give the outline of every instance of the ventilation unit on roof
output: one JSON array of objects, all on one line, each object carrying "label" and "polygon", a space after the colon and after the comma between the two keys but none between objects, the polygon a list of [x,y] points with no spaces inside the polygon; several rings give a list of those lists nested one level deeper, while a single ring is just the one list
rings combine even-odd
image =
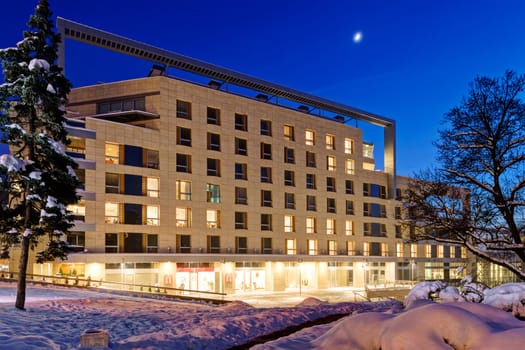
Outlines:
[{"label": "ventilation unit on roof", "polygon": [[303,112],[308,113],[309,111],[309,107],[304,105],[301,105],[297,107],[298,110]]},{"label": "ventilation unit on roof", "polygon": [[259,94],[255,96],[258,101],[267,102],[268,102],[268,96],[263,94]]},{"label": "ventilation unit on roof", "polygon": [[222,83],[219,82],[214,80],[210,80],[208,83],[208,86],[213,89],[217,90],[221,88]]},{"label": "ventilation unit on roof", "polygon": [[167,75],[166,74],[166,69],[164,66],[158,65],[154,64],[156,65],[153,65],[148,75],[148,77],[163,76]]},{"label": "ventilation unit on roof", "polygon": [[335,120],[341,123],[344,123],[345,120],[343,116],[337,115],[334,117],[334,121]]}]

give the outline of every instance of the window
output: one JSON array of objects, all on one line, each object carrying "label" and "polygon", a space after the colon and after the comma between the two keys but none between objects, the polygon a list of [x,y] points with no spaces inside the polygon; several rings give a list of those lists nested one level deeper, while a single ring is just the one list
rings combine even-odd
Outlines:
[{"label": "window", "polygon": [[210,150],[220,151],[221,150],[220,141],[220,136],[219,134],[211,133],[208,132],[207,135],[207,149]]},{"label": "window", "polygon": [[271,121],[267,120],[261,120],[260,123],[260,133],[261,135],[272,136],[271,123]]},{"label": "window", "polygon": [[363,234],[364,236],[383,237],[387,237],[386,226],[385,224],[375,223],[364,223],[363,226]]},{"label": "window", "polygon": [[221,176],[220,167],[220,161],[219,159],[207,158],[207,175],[210,176],[216,176],[220,177]]},{"label": "window", "polygon": [[187,228],[191,227],[191,208],[176,207],[176,227],[179,228]]},{"label": "window", "polygon": [[345,223],[345,235],[350,236],[354,235],[354,222],[351,220],[346,220]]},{"label": "window", "polygon": [[155,150],[144,149],[145,157],[145,167],[155,169],[159,169],[159,152]]},{"label": "window", "polygon": [[466,259],[467,257],[467,252],[466,247],[460,247],[460,255],[462,259]]},{"label": "window", "polygon": [[179,145],[190,146],[190,148],[192,144],[191,133],[191,129],[182,127],[177,127],[176,130],[176,143]]},{"label": "window", "polygon": [[380,247],[381,251],[381,256],[389,256],[389,251],[388,244],[386,243],[381,243]]},{"label": "window", "polygon": [[335,198],[327,198],[327,213],[336,213],[336,203]]},{"label": "window", "polygon": [[120,218],[119,205],[118,203],[106,202],[105,205],[105,223],[110,224],[116,224],[120,222]]},{"label": "window", "polygon": [[272,183],[272,168],[268,167],[261,167],[260,170],[260,181],[263,183]]},{"label": "window", "polygon": [[77,248],[84,247],[85,245],[85,232],[80,232],[76,231],[78,232],[70,232],[67,234],[67,238],[66,238],[69,245],[79,247]]},{"label": "window", "polygon": [[209,184],[206,184],[206,188],[207,202],[212,203],[220,203],[220,185],[212,184],[207,183]]},{"label": "window", "polygon": [[415,258],[417,257],[418,253],[418,248],[417,244],[411,244],[410,247],[410,257]]},{"label": "window", "polygon": [[395,219],[401,219],[401,207],[395,207]]},{"label": "window", "polygon": [[179,172],[191,173],[191,155],[177,153],[176,156],[176,171]]},{"label": "window", "polygon": [[284,218],[284,232],[295,232],[295,217],[291,215],[285,215]]},{"label": "window", "polygon": [[270,214],[261,214],[260,217],[261,223],[260,227],[261,231],[272,231],[273,227],[272,226],[272,215]]},{"label": "window", "polygon": [[211,254],[215,254],[220,253],[220,236],[214,235],[208,235],[207,238],[207,252]]},{"label": "window", "polygon": [[235,187],[235,204],[242,204],[247,205],[247,189],[243,187]]},{"label": "window", "polygon": [[243,131],[247,131],[247,115],[235,113],[235,129],[238,130]]},{"label": "window", "polygon": [[336,220],[332,218],[327,218],[326,221],[326,234],[329,235],[335,235],[336,233]]},{"label": "window", "polygon": [[179,200],[191,200],[191,183],[190,181],[180,180],[176,180],[176,199]]},{"label": "window", "polygon": [[156,234],[147,234],[146,241],[146,252],[149,253],[157,253],[158,251],[158,235]]},{"label": "window", "polygon": [[113,100],[112,101],[99,103],[97,106],[97,114],[103,114],[113,112],[125,111],[138,110],[145,111],[145,97],[141,96],[141,97]]},{"label": "window", "polygon": [[287,186],[295,186],[295,175],[294,171],[288,170],[284,170],[284,185]]},{"label": "window", "polygon": [[330,171],[336,171],[336,160],[335,156],[327,156],[327,170]]},{"label": "window", "polygon": [[306,188],[309,189],[316,189],[316,178],[315,174],[306,174]]},{"label": "window", "polygon": [[363,256],[370,256],[370,246],[371,246],[370,242],[364,242],[363,245]]},{"label": "window", "polygon": [[345,193],[348,194],[354,194],[354,182],[351,180],[345,180]]},{"label": "window", "polygon": [[401,225],[395,225],[395,238],[402,238]]},{"label": "window", "polygon": [[396,188],[395,191],[395,199],[398,200],[402,200],[402,190],[400,188]]},{"label": "window", "polygon": [[296,253],[296,240],[294,239],[285,239],[286,255],[295,255]]},{"label": "window", "polygon": [[349,138],[345,138],[344,142],[345,152],[347,154],[354,154],[354,140]]},{"label": "window", "polygon": [[354,215],[354,205],[353,201],[347,200],[346,201],[346,215]]},{"label": "window", "polygon": [[399,257],[404,257],[404,244],[402,243],[396,243],[396,256]]},{"label": "window", "polygon": [[235,247],[236,253],[241,254],[246,254],[248,250],[247,239],[247,237],[242,237],[238,236],[235,238],[235,242],[236,246]]},{"label": "window", "polygon": [[284,162],[287,163],[291,164],[295,164],[295,162],[294,149],[292,148],[285,147],[284,150]]},{"label": "window", "polygon": [[356,255],[356,242],[354,241],[347,241],[347,254],[352,256],[355,255]]},{"label": "window", "polygon": [[148,197],[151,197],[158,198],[159,196],[160,187],[159,182],[159,178],[153,177],[146,177],[146,193]]},{"label": "window", "polygon": [[363,157],[373,159],[374,157],[373,153],[374,151],[374,145],[372,144],[363,143]]},{"label": "window", "polygon": [[386,199],[386,187],[377,184],[363,183],[363,196],[367,196],[379,198]]},{"label": "window", "polygon": [[327,245],[328,251],[328,255],[337,255],[337,242],[334,240],[328,240]]},{"label": "window", "polygon": [[307,211],[316,211],[316,197],[314,196],[308,195],[306,196],[307,206]]},{"label": "window", "polygon": [[235,229],[247,229],[247,213],[245,212],[235,212]]},{"label": "window", "polygon": [[437,258],[443,258],[444,256],[444,246],[442,245],[437,245]]},{"label": "window", "polygon": [[191,103],[185,101],[177,100],[176,103],[176,116],[179,118],[188,119],[192,120],[191,111]]},{"label": "window", "polygon": [[236,136],[235,141],[235,154],[240,155],[247,156],[247,140],[238,138]]},{"label": "window", "polygon": [[105,192],[108,193],[120,193],[120,174],[112,173],[106,173],[105,176],[105,183],[106,181],[105,188]]},{"label": "window", "polygon": [[333,177],[327,177],[326,180],[326,191],[331,192],[336,192],[335,178]]},{"label": "window", "polygon": [[327,134],[325,138],[326,140],[326,149],[329,150],[335,150],[335,136],[333,135]]},{"label": "window", "polygon": [[272,238],[270,237],[262,237],[261,240],[261,250],[263,254],[272,254]]},{"label": "window", "polygon": [[159,212],[160,210],[159,206],[151,205],[147,205],[146,208],[146,225],[151,225],[156,226],[160,225],[160,216]]},{"label": "window", "polygon": [[288,209],[295,209],[295,197],[294,193],[285,193],[285,208]]},{"label": "window", "polygon": [[318,253],[318,249],[317,240],[310,239],[312,240],[307,240],[307,243],[308,255],[317,255]]},{"label": "window", "polygon": [[425,244],[425,257],[427,258],[431,258],[432,256],[432,248],[430,244]]},{"label": "window", "polygon": [[354,175],[355,173],[355,163],[353,159],[346,159],[345,162],[345,170],[346,174],[350,175]]},{"label": "window", "polygon": [[118,233],[106,233],[105,236],[105,252],[108,253],[119,253],[119,247],[118,240],[119,236]]},{"label": "window", "polygon": [[312,234],[317,233],[316,218],[314,217],[307,217],[306,220],[306,233],[310,233]]},{"label": "window", "polygon": [[118,144],[112,143],[107,143],[106,141],[105,148],[105,163],[108,164],[119,164],[120,150],[120,148]]},{"label": "window", "polygon": [[283,128],[283,132],[284,140],[293,141],[295,141],[294,131],[294,127],[289,125],[284,125]]},{"label": "window", "polygon": [[261,190],[261,206],[266,207],[272,207],[272,192],[268,190]]},{"label": "window", "polygon": [[212,229],[216,229],[220,228],[220,212],[219,210],[211,209],[207,209],[206,212],[207,228]]},{"label": "window", "polygon": [[209,124],[220,125],[220,109],[211,107],[207,107],[207,123]]},{"label": "window", "polygon": [[72,213],[74,221],[75,220],[84,222],[85,220],[85,210],[86,210],[85,206],[86,204],[84,200],[80,200],[75,204],[73,204],[67,205],[66,209]]},{"label": "window", "polygon": [[315,131],[311,130],[306,130],[305,133],[305,144],[309,146],[314,146],[315,144]]},{"label": "window", "polygon": [[384,205],[379,204],[375,203],[363,203],[363,214],[364,216],[377,217],[386,218],[386,206]]},{"label": "window", "polygon": [[177,235],[176,237],[176,241],[177,253],[191,253],[191,236],[189,235]]},{"label": "window", "polygon": [[247,180],[247,164],[243,163],[235,163],[235,179],[246,180]]},{"label": "window", "polygon": [[129,203],[124,203],[124,224],[140,225],[144,224],[143,217],[143,209],[141,204]]},{"label": "window", "polygon": [[315,153],[307,151],[306,152],[306,165],[307,167],[311,167],[315,168],[316,166],[316,164]]},{"label": "window", "polygon": [[261,143],[260,146],[260,158],[262,159],[271,160],[272,158],[272,153],[271,144],[263,143]]}]

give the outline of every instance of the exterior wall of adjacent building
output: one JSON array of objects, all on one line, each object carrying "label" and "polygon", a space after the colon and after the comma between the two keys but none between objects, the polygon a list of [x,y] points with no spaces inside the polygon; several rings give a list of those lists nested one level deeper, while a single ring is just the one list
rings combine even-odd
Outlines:
[{"label": "exterior wall of adjacent building", "polygon": [[[387,173],[377,170],[361,129],[324,117],[196,84],[161,76],[84,87],[73,90],[69,96],[68,115],[77,122],[70,123],[71,154],[78,158],[84,183],[82,203],[70,209],[78,212],[79,221],[68,239],[85,250],[70,255],[68,261],[34,266],[33,272],[39,274],[81,275],[94,280],[156,285],[230,293],[252,290],[281,291],[296,288],[362,287],[366,284],[380,284],[397,280],[456,279],[455,268],[466,264],[466,254],[463,248],[438,245],[408,243],[403,237],[399,215],[403,207],[399,198],[388,198],[389,191]],[[397,177],[398,195],[407,184],[408,178]],[[191,168],[185,170],[184,159]]]}]

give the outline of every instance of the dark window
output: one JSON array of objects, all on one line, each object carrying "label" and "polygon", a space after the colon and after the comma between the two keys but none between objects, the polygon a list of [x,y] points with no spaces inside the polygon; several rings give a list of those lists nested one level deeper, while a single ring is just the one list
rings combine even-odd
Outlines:
[{"label": "dark window", "polygon": [[238,138],[235,138],[235,154],[247,156],[247,140]]},{"label": "dark window", "polygon": [[316,189],[316,178],[315,174],[306,174],[306,188],[309,189]]},{"label": "dark window", "polygon": [[187,128],[179,127],[177,127],[177,144],[191,147],[192,142],[191,135],[191,129]]},{"label": "dark window", "polygon": [[235,229],[247,229],[247,213],[245,212],[235,212]]},{"label": "dark window", "polygon": [[235,187],[235,203],[238,204],[242,204],[246,205],[247,203],[247,189],[243,187]]},{"label": "dark window", "polygon": [[272,168],[268,167],[261,167],[260,170],[260,181],[263,183],[272,183]]},{"label": "dark window", "polygon": [[117,253],[119,252],[119,248],[118,237],[119,237],[118,233],[106,233],[105,236],[105,252],[108,253]]},{"label": "dark window", "polygon": [[272,192],[268,190],[261,190],[261,206],[266,207],[272,207]]},{"label": "dark window", "polygon": [[271,160],[272,158],[272,153],[271,144],[263,143],[261,143],[260,146],[260,158],[263,159]]},{"label": "dark window", "polygon": [[106,181],[105,188],[106,193],[120,193],[120,174],[112,173],[106,173],[105,177]]},{"label": "dark window", "polygon": [[396,225],[395,228],[395,238],[402,238],[401,226],[400,225]]},{"label": "dark window", "polygon": [[143,234],[141,233],[125,233],[124,236],[124,252],[127,253],[142,253],[143,251],[143,244],[142,240],[143,238]]},{"label": "dark window", "polygon": [[352,180],[346,180],[345,183],[345,193],[348,194],[354,194],[354,184]]},{"label": "dark window", "polygon": [[285,170],[284,173],[284,185],[287,186],[295,186],[295,175],[294,171],[289,170]]},{"label": "dark window", "polygon": [[142,217],[142,205],[138,204],[126,203],[124,205],[124,224],[132,224],[139,225],[143,224]]},{"label": "dark window", "polygon": [[144,152],[144,160],[145,158],[144,166],[148,168],[159,169],[159,152],[155,150],[151,150],[145,149]]},{"label": "dark window", "polygon": [[292,148],[285,147],[284,150],[284,161],[285,163],[294,164],[295,162],[294,149]]},{"label": "dark window", "polygon": [[177,249],[177,253],[191,253],[191,236],[189,235],[178,235],[176,236],[177,242],[176,240]]},{"label": "dark window", "polygon": [[158,235],[156,234],[147,234],[147,243],[146,252],[149,253],[157,253],[158,251]]},{"label": "dark window", "polygon": [[247,164],[243,163],[235,163],[235,179],[246,180],[247,180]]},{"label": "dark window", "polygon": [[371,244],[370,251],[370,255],[373,256],[381,256],[381,246],[379,242],[372,242]]},{"label": "dark window", "polygon": [[307,151],[306,154],[306,165],[307,167],[311,167],[315,168],[316,166],[316,164],[315,153]]},{"label": "dark window", "polygon": [[247,115],[246,115],[235,113],[235,128],[236,130],[247,131],[248,127],[247,126]]},{"label": "dark window", "polygon": [[125,174],[124,177],[124,194],[142,196],[143,194],[143,186],[142,177],[137,175]]},{"label": "dark window", "polygon": [[177,153],[176,156],[176,171],[178,172],[182,172],[191,173],[191,155]]},{"label": "dark window", "polygon": [[327,212],[330,213],[336,213],[336,205],[335,198],[327,198]]},{"label": "dark window", "polygon": [[260,123],[260,134],[262,135],[271,136],[272,134],[271,125],[271,121],[267,120],[261,120]]},{"label": "dark window", "polygon": [[135,98],[118,100],[114,100],[109,102],[102,102],[97,105],[97,113],[100,114],[123,111],[138,110],[145,111],[145,97],[137,97]]},{"label": "dark window", "polygon": [[401,207],[395,207],[395,219],[401,219]]},{"label": "dark window", "polygon": [[207,175],[210,176],[221,176],[220,171],[220,160],[218,159],[207,158]]},{"label": "dark window", "polygon": [[326,190],[329,192],[336,192],[336,188],[335,179],[334,177],[327,177],[326,180]]},{"label": "dark window", "polygon": [[295,197],[294,193],[285,193],[285,208],[290,209],[295,209]]},{"label": "dark window", "polygon": [[208,253],[214,254],[219,253],[220,253],[220,236],[214,235],[209,235],[211,236],[207,236],[207,245],[208,245],[207,249]]},{"label": "dark window", "polygon": [[217,108],[207,107],[207,123],[209,124],[220,125],[220,109]]},{"label": "dark window", "polygon": [[177,100],[176,103],[176,114],[178,118],[190,119],[191,121],[191,105],[190,103],[185,101]]},{"label": "dark window", "polygon": [[246,254],[248,249],[247,241],[247,237],[241,237],[237,236],[236,239],[236,253],[241,254]]},{"label": "dark window", "polygon": [[261,250],[263,254],[272,254],[272,238],[268,237],[264,237],[262,238],[261,239]]},{"label": "dark window", "polygon": [[353,201],[346,200],[346,215],[354,215],[354,208]]},{"label": "dark window", "polygon": [[363,233],[365,236],[382,237],[386,237],[387,235],[386,230],[386,226],[385,224],[375,223],[364,223],[363,226]]},{"label": "dark window", "polygon": [[67,241],[70,246],[75,246],[80,248],[85,246],[85,232],[69,232],[67,235]]},{"label": "dark window", "polygon": [[307,195],[306,200],[307,198],[307,210],[310,211],[316,211],[316,197],[314,196]]},{"label": "dark window", "polygon": [[272,229],[272,215],[270,214],[261,214],[261,228],[259,228],[263,231],[271,231]]},{"label": "dark window", "polygon": [[142,159],[143,151],[141,147],[140,147],[128,145],[124,145],[124,164],[127,165],[141,167],[143,166],[143,157]]},{"label": "dark window", "polygon": [[396,195],[395,199],[398,200],[402,200],[402,190],[400,188],[396,188],[395,193],[395,197]]},{"label": "dark window", "polygon": [[366,196],[374,197],[379,198],[386,199],[386,187],[377,184],[363,183],[363,195]]},{"label": "dark window", "polygon": [[365,216],[378,217],[386,217],[386,206],[384,205],[379,204],[375,203],[363,203],[363,215]]},{"label": "dark window", "polygon": [[220,151],[221,149],[220,140],[220,136],[219,134],[211,133],[207,133],[207,149],[210,150]]}]

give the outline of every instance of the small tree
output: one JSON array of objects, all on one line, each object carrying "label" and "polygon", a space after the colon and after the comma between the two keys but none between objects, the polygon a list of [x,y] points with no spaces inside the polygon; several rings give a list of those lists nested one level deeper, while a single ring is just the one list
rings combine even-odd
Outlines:
[{"label": "small tree", "polygon": [[411,233],[414,239],[428,239],[444,242],[461,244],[478,257],[507,268],[520,278],[525,279],[525,219],[524,215],[525,161],[525,106],[519,97],[525,87],[525,77],[508,70],[502,78],[477,77],[472,84],[468,95],[459,106],[452,108],[444,117],[445,128],[439,132],[440,138],[435,144],[438,150],[438,168],[420,173],[410,184],[405,199],[409,208],[406,222],[414,229]]},{"label": "small tree", "polygon": [[62,69],[55,64],[60,36],[53,31],[54,26],[48,0],[40,0],[34,12],[27,23],[29,30],[24,32],[24,39],[11,48],[0,50],[5,83],[0,86],[0,128],[4,135],[4,142],[9,145],[11,153],[0,155],[0,191],[3,195],[0,211],[0,241],[2,245],[2,256],[8,257],[9,249],[15,245],[20,245],[16,307],[24,310],[29,250],[45,243],[44,249],[37,252],[37,262],[49,261],[56,258],[65,259],[68,251],[64,236],[72,225],[72,216],[66,211],[65,206],[74,203],[78,200],[75,190],[79,183],[74,173],[75,163],[64,151],[64,146],[67,142],[64,118],[66,99],[72,84],[62,75]]}]

